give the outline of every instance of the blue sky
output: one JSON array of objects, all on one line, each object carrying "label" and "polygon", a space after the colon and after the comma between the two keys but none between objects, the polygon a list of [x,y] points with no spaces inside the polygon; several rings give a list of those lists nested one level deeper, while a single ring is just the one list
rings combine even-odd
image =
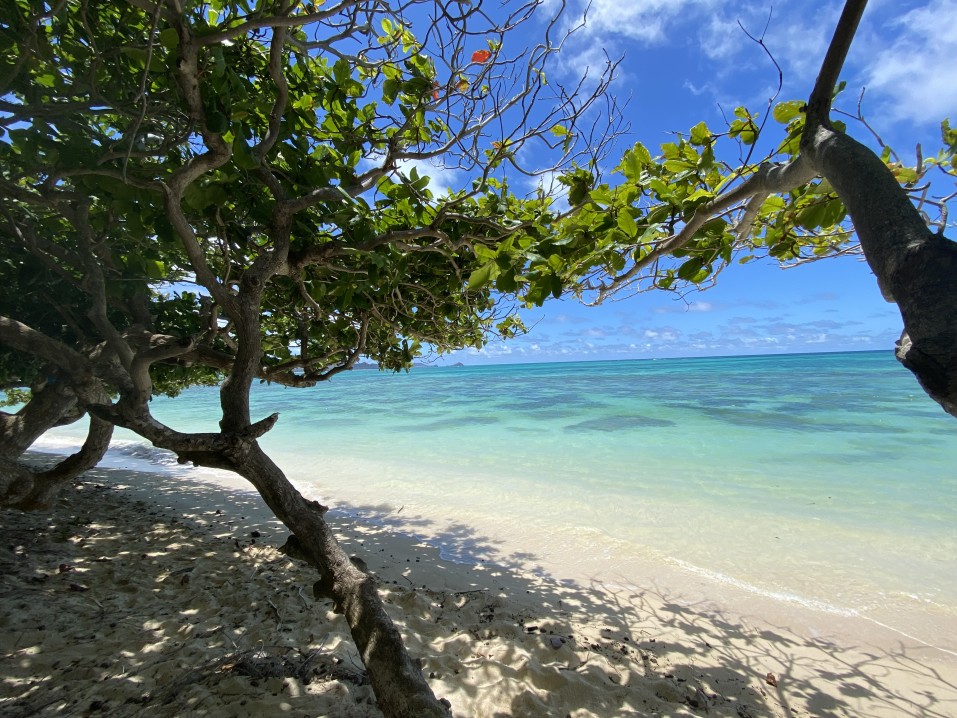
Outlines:
[{"label": "blue sky", "polygon": [[[884,301],[865,263],[842,257],[786,270],[764,261],[732,266],[720,276],[717,287],[681,298],[672,294],[648,293],[596,307],[584,307],[572,299],[547,302],[544,308],[523,313],[532,330],[526,337],[451,354],[440,363],[460,361],[468,364],[891,349],[902,325],[896,307]],[[730,3],[711,0],[592,0],[587,23],[564,48],[558,72],[566,77],[603,63],[604,53],[625,57],[612,91],[624,102],[631,128],[620,149],[640,140],[651,148],[669,140],[669,131],[685,131],[700,120],[721,128],[721,113],[743,104],[754,110],[765,108],[777,85],[777,72],[764,51],[741,32],[738,22],[756,36],[767,26],[764,43],[782,67],[785,85],[779,99],[806,98],[843,3],[816,0],[775,5],[765,1]],[[918,141],[930,155],[940,147],[939,124],[947,116],[957,121],[957,83],[953,82],[957,43],[957,0],[871,0],[846,67],[845,109],[854,110],[864,86],[863,114],[884,140],[911,161]],[[583,1],[569,0],[569,19],[582,12]],[[857,139],[868,140],[865,128],[850,128]],[[455,179],[435,175],[436,186]],[[549,0],[546,10],[558,7],[558,0]],[[940,194],[954,189],[939,183]]]}]

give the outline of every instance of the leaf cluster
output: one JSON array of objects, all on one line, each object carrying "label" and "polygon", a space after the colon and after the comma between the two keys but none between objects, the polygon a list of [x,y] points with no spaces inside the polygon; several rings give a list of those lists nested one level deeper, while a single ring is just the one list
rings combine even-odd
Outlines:
[{"label": "leaf cluster", "polygon": [[[510,192],[503,171],[533,139],[556,151],[559,162],[573,154],[579,138],[574,122],[594,98],[556,91],[561,102],[536,125],[522,108],[545,88],[544,62],[556,49],[550,45],[509,56],[504,50],[504,31],[528,20],[524,5],[502,24],[469,25],[489,16],[478,6],[429,29],[423,41],[413,35],[405,14],[428,1],[415,0],[394,11],[376,0],[323,4],[252,5],[242,0],[187,3],[180,13],[175,3],[48,5],[17,0],[0,8],[0,190],[4,190],[0,261],[4,313],[87,354],[107,345],[126,366],[145,347],[175,339],[189,349],[153,364],[151,391],[174,393],[191,384],[218,382],[244,351],[258,353],[256,375],[265,380],[308,385],[350,366],[361,352],[390,370],[408,367],[419,353],[482,345],[488,332],[515,333],[522,327],[499,308],[494,290],[515,291],[520,281],[508,262],[493,259],[532,246],[552,232],[548,197],[519,199]],[[471,187],[437,197],[416,167],[433,156],[476,173]],[[3,352],[4,378],[40,376],[43,368],[31,357]],[[253,325],[240,309],[250,301],[257,307]],[[510,107],[517,107],[515,125],[507,130]],[[43,305],[31,306],[29,298],[49,298]]]},{"label": "leaf cluster", "polygon": [[[727,265],[769,256],[784,266],[859,251],[843,203],[827,180],[815,179],[782,193],[770,194],[748,206],[747,196],[737,201],[723,201],[762,167],[796,159],[805,125],[805,104],[800,101],[784,101],[773,106],[769,117],[784,128],[784,136],[770,154],[755,162],[748,161],[764,130],[764,117],[739,106],[721,133],[702,122],[660,146],[656,156],[640,141],[625,151],[610,182],[595,183],[592,172],[581,167],[560,178],[568,188],[568,202],[576,209],[541,239],[496,261],[518,279],[520,296],[530,305],[539,305],[549,296],[558,296],[566,288],[590,301],[599,301],[625,287],[632,293],[654,289],[680,291],[709,286]],[[931,164],[953,163],[954,132],[945,123],[943,131],[946,149],[937,160],[925,160],[923,168],[906,166],[887,148],[883,157],[904,187],[912,190]],[[844,123],[833,121],[838,131],[845,131]],[[738,160],[726,159],[738,148]]]}]

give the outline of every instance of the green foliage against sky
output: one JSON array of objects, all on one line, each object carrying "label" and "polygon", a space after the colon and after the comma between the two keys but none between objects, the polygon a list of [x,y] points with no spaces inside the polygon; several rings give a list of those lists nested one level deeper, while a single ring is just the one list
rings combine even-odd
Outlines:
[{"label": "green foliage against sky", "polygon": [[[436,351],[482,344],[488,331],[511,334],[521,327],[499,310],[491,287],[462,288],[487,255],[523,236],[545,237],[554,218],[547,196],[518,197],[501,178],[500,169],[538,142],[537,170],[552,170],[578,157],[573,125],[600,93],[578,95],[547,86],[545,66],[555,49],[550,43],[520,47],[479,9],[426,27],[423,41],[414,37],[406,16],[424,17],[432,2],[411,2],[392,8],[377,2],[301,3],[189,2],[179,14],[174,3],[68,3],[55,6],[20,0],[0,8],[4,50],[0,60],[0,182],[5,195],[3,275],[34,293],[55,297],[42,316],[8,302],[3,308],[49,335],[88,349],[103,341],[128,342],[136,332],[190,338],[203,351],[185,363],[156,365],[157,378],[176,389],[186,380],[210,380],[209,365],[222,370],[238,351],[234,299],[250,270],[271,266],[261,297],[262,377],[290,383],[312,383],[365,354],[391,369],[409,366],[425,345]],[[465,187],[440,199],[418,167],[432,158],[471,175]],[[513,26],[528,21],[529,7],[520,5],[508,20]],[[533,118],[522,113],[541,96]],[[561,142],[551,131],[565,127]]]},{"label": "green foliage against sky", "polygon": [[[787,265],[861,252],[841,199],[827,180],[818,177],[783,193],[774,193],[747,208],[743,197],[722,205],[723,197],[734,198],[734,189],[770,162],[785,164],[798,156],[805,123],[805,102],[793,100],[776,103],[766,117],[738,106],[724,129],[715,132],[702,121],[660,146],[657,157],[640,141],[627,150],[607,181],[597,182],[593,172],[582,167],[558,178],[567,187],[568,202],[576,208],[543,241],[522,240],[519,247],[505,246],[487,256],[488,262],[473,274],[471,286],[493,281],[498,291],[513,292],[517,275],[526,283],[522,295],[529,305],[538,305],[569,290],[587,301],[599,301],[620,292],[641,292],[655,289],[680,292],[709,287],[726,266],[766,257]],[[884,145],[882,157],[903,187],[925,211],[928,222],[941,228],[946,220],[944,205],[927,196],[932,169],[954,176],[955,132],[945,120],[941,125],[944,149],[913,167],[903,163],[892,149]],[[767,155],[755,153],[755,145],[765,136],[780,137]],[[847,124],[837,119],[834,126],[847,131]],[[859,130],[864,118],[855,118]]]},{"label": "green foliage against sky", "polygon": [[[570,291],[592,302],[617,292],[705,287],[730,263],[765,256],[787,263],[857,251],[843,205],[826,181],[815,180],[752,205],[748,216],[741,201],[713,207],[770,159],[783,162],[795,157],[804,123],[803,101],[778,102],[768,113],[737,107],[722,128],[699,122],[653,151],[640,140],[624,151],[611,174],[590,109],[605,87],[568,99],[544,71],[557,42],[532,45],[499,30],[504,17],[479,14],[429,25],[431,2],[411,2],[392,8],[378,2],[300,3],[191,2],[177,15],[174,4],[70,3],[56,6],[19,0],[0,7],[0,90],[0,164],[3,168],[5,310],[47,334],[87,350],[114,335],[151,334],[190,338],[205,354],[153,366],[159,386],[173,391],[192,381],[213,381],[239,351],[228,304],[250,269],[275,264],[261,295],[262,377],[289,383],[312,382],[366,354],[390,369],[407,367],[421,351],[481,346],[490,330],[508,336],[522,329],[502,298],[533,306]],[[450,195],[438,196],[428,185],[429,160],[468,176]],[[566,191],[568,209],[525,181],[524,172],[549,172]],[[933,162],[908,168],[888,149],[884,157],[906,187],[917,190]],[[20,355],[4,353],[5,376],[28,383],[43,372]],[[954,132],[945,123],[941,167],[953,169]],[[527,22],[527,6],[518,6],[511,25]],[[40,304],[25,299],[34,296],[56,298]]]}]

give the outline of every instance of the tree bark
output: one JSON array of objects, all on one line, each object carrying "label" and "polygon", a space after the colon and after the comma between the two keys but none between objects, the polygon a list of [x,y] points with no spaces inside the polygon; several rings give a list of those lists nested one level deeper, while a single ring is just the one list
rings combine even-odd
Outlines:
[{"label": "tree bark", "polygon": [[77,399],[75,394],[66,383],[52,378],[42,386],[34,388],[29,401],[14,414],[0,413],[0,457],[10,460],[15,460],[47,430],[62,423],[67,423],[66,418],[80,418],[82,411],[76,411]]},{"label": "tree bark", "polygon": [[846,134],[834,130],[830,122],[831,101],[839,76],[868,0],[847,0],[807,104],[807,117],[800,150],[818,173],[832,184],[848,211],[866,259],[885,297],[898,305],[905,326],[896,350],[897,358],[914,373],[924,390],[950,414],[957,417],[957,244],[943,236],[932,233],[885,163],[872,151]]},{"label": "tree bark", "polygon": [[885,297],[898,304],[905,329],[897,345],[897,357],[917,378],[924,390],[950,414],[957,417],[957,243],[931,232],[886,165],[870,150],[849,136],[821,126],[805,150],[821,175],[833,185],[851,217],[866,259]]},{"label": "tree bark", "polygon": [[[79,451],[47,469],[37,470],[25,465],[18,460],[29,446],[25,445],[15,456],[9,453],[5,442],[3,453],[0,457],[0,506],[26,511],[45,510],[52,507],[60,491],[83,473],[97,465],[108,448],[113,431],[113,424],[91,415],[87,438]],[[46,430],[61,422],[51,415],[51,423],[47,425]]]},{"label": "tree bark", "polygon": [[99,417],[134,431],[157,446],[176,452],[181,461],[232,471],[244,477],[254,486],[270,509],[296,536],[313,565],[319,568],[321,592],[334,601],[337,611],[343,613],[368,674],[380,708],[387,718],[450,718],[449,704],[436,698],[417,665],[408,654],[398,630],[385,611],[372,577],[354,566],[323,517],[324,507],[306,500],[262,449],[255,439],[275,425],[276,415],[246,427],[238,433],[188,434],[173,431],[153,419],[145,406],[134,407],[121,401],[117,406],[98,405],[90,408]]},{"label": "tree bark", "polygon": [[437,700],[419,668],[408,655],[400,633],[384,610],[373,578],[355,566],[339,544],[323,516],[324,508],[306,500],[254,441],[239,448],[237,471],[253,484],[271,510],[297,537],[302,547],[321,571],[320,586],[323,593],[335,602],[335,611],[343,613],[366,668],[380,708],[388,718],[448,718],[451,714],[447,702]]},{"label": "tree bark", "polygon": [[25,511],[44,510],[52,507],[61,490],[85,472],[95,467],[108,449],[113,431],[113,424],[91,416],[89,429],[87,437],[79,452],[67,457],[49,469],[36,473],[28,493],[11,507]]}]

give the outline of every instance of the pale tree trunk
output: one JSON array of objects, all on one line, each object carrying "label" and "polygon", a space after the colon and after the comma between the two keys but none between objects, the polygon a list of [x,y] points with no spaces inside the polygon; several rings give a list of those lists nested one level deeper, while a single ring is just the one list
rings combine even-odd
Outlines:
[{"label": "pale tree trunk", "polygon": [[320,569],[319,591],[334,601],[336,611],[343,614],[369,675],[380,709],[391,718],[445,718],[450,715],[447,703],[437,700],[418,667],[407,653],[400,633],[384,610],[373,577],[356,567],[340,546],[323,516],[324,508],[306,500],[254,441],[240,449],[238,472],[253,484],[275,515],[294,533],[305,552]]}]

